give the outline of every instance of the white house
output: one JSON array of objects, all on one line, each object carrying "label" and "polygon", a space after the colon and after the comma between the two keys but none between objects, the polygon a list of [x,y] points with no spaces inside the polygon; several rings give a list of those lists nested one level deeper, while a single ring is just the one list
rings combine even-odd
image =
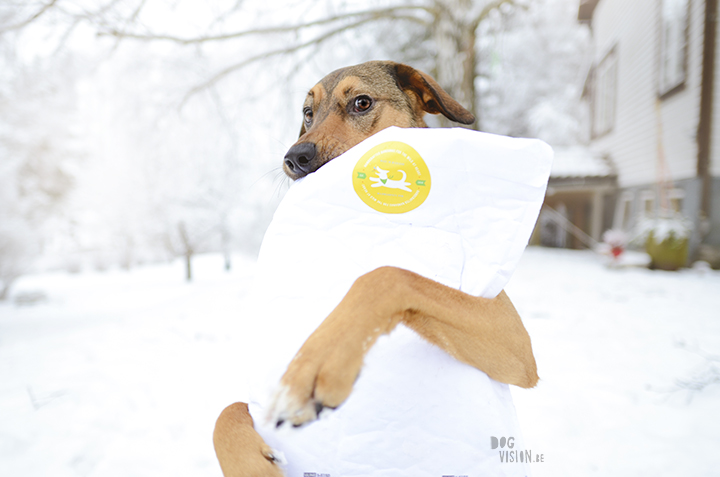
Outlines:
[{"label": "white house", "polygon": [[716,48],[718,0],[580,0],[578,20],[590,24],[594,46],[592,66],[585,85],[584,99],[590,103],[591,121],[590,150],[593,156],[605,159],[616,176],[616,190],[603,190],[602,197],[596,198],[612,210],[612,227],[631,230],[639,217],[654,214],[662,208],[680,212],[691,220],[695,227],[691,241],[691,254],[712,252],[712,247],[720,247],[720,74],[718,70],[720,50]]}]

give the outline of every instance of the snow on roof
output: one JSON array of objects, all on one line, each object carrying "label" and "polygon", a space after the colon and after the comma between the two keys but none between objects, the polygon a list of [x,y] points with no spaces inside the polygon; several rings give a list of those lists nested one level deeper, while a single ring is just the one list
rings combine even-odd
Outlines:
[{"label": "snow on roof", "polygon": [[554,178],[573,177],[607,177],[615,174],[615,173],[609,161],[592,153],[588,148],[581,146],[572,146],[568,147],[554,147],[554,153],[555,153],[550,176]]}]

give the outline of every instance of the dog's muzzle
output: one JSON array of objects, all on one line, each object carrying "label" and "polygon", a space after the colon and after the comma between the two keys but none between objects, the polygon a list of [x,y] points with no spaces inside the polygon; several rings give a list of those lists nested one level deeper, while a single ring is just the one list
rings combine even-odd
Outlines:
[{"label": "dog's muzzle", "polygon": [[304,143],[296,144],[289,149],[284,159],[284,164],[288,170],[299,178],[303,177],[317,169],[314,160],[317,152],[315,144],[310,142],[306,142]]}]

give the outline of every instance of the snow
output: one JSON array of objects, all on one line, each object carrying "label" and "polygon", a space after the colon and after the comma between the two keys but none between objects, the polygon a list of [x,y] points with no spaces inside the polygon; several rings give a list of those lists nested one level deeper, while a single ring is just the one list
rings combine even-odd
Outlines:
[{"label": "snow", "polygon": [[592,153],[588,148],[581,146],[568,146],[566,147],[554,147],[554,158],[551,173],[551,178],[586,177],[606,177],[614,174],[612,167],[608,162]]},{"label": "snow", "polygon": [[[252,365],[252,349],[238,349],[239,335],[250,332],[255,315],[245,294],[253,278],[254,259],[237,256],[232,273],[224,273],[222,256],[210,255],[196,259],[196,281],[185,284],[181,262],[137,268],[130,272],[113,270],[101,273],[35,275],[20,278],[9,302],[0,305],[0,475],[67,476],[221,475],[212,448],[212,431],[217,414],[243,392],[245,370]],[[720,439],[720,389],[716,384],[694,392],[682,389],[678,383],[714,370],[700,351],[717,355],[720,348],[720,273],[704,269],[667,272],[633,268],[609,268],[593,252],[532,248],[525,253],[507,289],[531,335],[541,378],[535,390],[512,389],[527,448],[545,460],[531,465],[535,476],[588,475],[716,475],[716,452]]]},{"label": "snow", "polygon": [[720,441],[720,390],[717,385],[693,396],[677,388],[676,380],[686,378],[708,365],[704,359],[687,349],[695,346],[707,352],[720,350],[720,277],[719,273],[675,272],[606,268],[589,252],[529,249],[506,290],[518,309],[532,338],[541,380],[537,388],[529,391],[512,388],[527,447],[545,455],[545,463],[534,466],[535,477],[547,475],[717,475],[717,448]]},{"label": "snow", "polygon": [[665,217],[642,217],[638,225],[638,235],[640,240],[646,240],[651,232],[656,243],[661,243],[669,238],[674,238],[678,240],[689,238],[692,228],[692,223],[686,218],[678,214]]}]

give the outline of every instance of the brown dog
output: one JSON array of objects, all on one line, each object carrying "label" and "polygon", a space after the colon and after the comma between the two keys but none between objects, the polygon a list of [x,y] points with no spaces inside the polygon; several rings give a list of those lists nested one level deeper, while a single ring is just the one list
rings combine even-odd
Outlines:
[{"label": "brown dog", "polygon": [[[342,301],[308,339],[289,366],[281,381],[285,392],[281,409],[274,409],[278,419],[300,425],[316,419],[322,407],[337,408],[348,398],[362,366],[365,354],[380,335],[388,333],[402,323],[455,358],[482,371],[495,380],[527,388],[536,385],[538,378],[530,339],[515,309],[503,290],[495,299],[474,297],[406,270],[393,267],[382,267],[358,278]],[[305,176],[375,133],[390,126],[409,127],[426,127],[423,117],[425,113],[442,114],[453,121],[469,124],[474,121],[473,116],[450,96],[429,76],[406,65],[390,62],[375,61],[334,71],[309,91],[303,107],[303,123],[298,141],[285,155],[284,170],[292,180]],[[218,419],[214,434],[214,445],[225,477],[274,476],[283,475],[271,450],[253,428],[253,422],[244,403],[236,403],[225,409]],[[365,300],[366,295],[380,298],[372,301]]]}]

